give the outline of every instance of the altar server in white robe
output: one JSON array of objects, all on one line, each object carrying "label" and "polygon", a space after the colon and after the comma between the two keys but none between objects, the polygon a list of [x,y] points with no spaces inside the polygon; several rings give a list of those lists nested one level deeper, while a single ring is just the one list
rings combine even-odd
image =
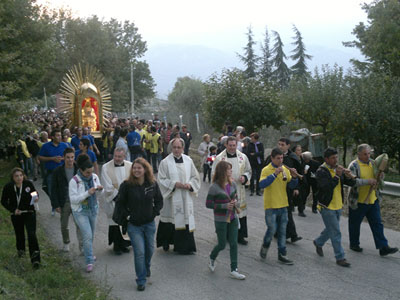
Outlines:
[{"label": "altar server in white robe", "polygon": [[126,150],[118,146],[114,151],[113,159],[103,165],[101,173],[101,181],[104,188],[104,207],[108,220],[109,225],[108,240],[109,245],[113,244],[113,249],[115,254],[120,255],[124,252],[129,252],[128,248],[131,244],[130,241],[124,240],[119,226],[112,219],[115,206],[115,202],[121,183],[128,179],[131,169],[132,163],[126,160]]},{"label": "altar server in white robe", "polygon": [[232,177],[236,184],[238,189],[238,200],[240,204],[240,210],[239,217],[240,227],[238,233],[238,243],[246,246],[248,242],[244,239],[248,237],[247,226],[247,206],[245,190],[245,186],[249,181],[251,177],[252,172],[250,163],[246,155],[241,152],[237,149],[237,140],[235,136],[231,136],[227,138],[225,146],[227,148],[219,154],[216,158],[213,164],[212,171],[212,177],[214,176],[215,170],[216,165],[221,161],[225,161],[229,162],[232,166]]},{"label": "altar server in white robe", "polygon": [[160,213],[160,220],[157,232],[157,247],[161,247],[168,252],[170,243],[174,245],[174,251],[180,254],[192,254],[196,251],[196,247],[193,233],[195,228],[193,201],[200,187],[200,176],[191,158],[183,153],[184,149],[184,140],[178,137],[171,140],[170,145],[173,151],[159,164],[158,177],[159,185],[164,201],[164,205]]}]

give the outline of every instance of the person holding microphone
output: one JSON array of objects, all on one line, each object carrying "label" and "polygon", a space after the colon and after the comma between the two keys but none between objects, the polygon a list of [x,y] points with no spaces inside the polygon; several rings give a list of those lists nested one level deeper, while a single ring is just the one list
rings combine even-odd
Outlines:
[{"label": "person holding microphone", "polygon": [[220,251],[224,249],[226,244],[227,236],[230,247],[231,270],[230,275],[233,278],[240,280],[244,280],[246,276],[238,272],[237,266],[238,262],[237,256],[238,240],[238,222],[239,203],[237,200],[237,191],[236,184],[232,178],[232,166],[229,162],[221,161],[216,166],[212,184],[207,195],[206,207],[214,210],[214,221],[218,240],[218,244],[214,248],[210,254],[208,267],[213,273],[216,265],[215,261]]}]

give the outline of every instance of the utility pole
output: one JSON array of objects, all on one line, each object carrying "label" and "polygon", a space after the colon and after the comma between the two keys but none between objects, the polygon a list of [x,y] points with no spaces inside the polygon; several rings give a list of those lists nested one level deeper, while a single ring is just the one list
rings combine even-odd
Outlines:
[{"label": "utility pole", "polygon": [[47,110],[48,109],[47,100],[46,90],[44,86],[43,90],[44,88],[44,94],[45,106],[45,110]]},{"label": "utility pole", "polygon": [[131,114],[133,118],[134,112],[134,91],[133,74],[133,62],[131,62]]}]

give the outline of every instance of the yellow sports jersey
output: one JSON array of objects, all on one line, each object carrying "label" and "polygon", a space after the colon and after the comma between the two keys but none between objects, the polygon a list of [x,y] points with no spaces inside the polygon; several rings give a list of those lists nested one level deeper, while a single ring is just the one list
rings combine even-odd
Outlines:
[{"label": "yellow sports jersey", "polygon": [[160,134],[156,133],[157,134],[151,135],[150,149],[150,153],[158,153],[159,149],[159,144],[158,140],[160,139]]},{"label": "yellow sports jersey", "polygon": [[[288,180],[284,181],[282,173],[280,173],[270,185],[264,189],[263,197],[264,201],[264,209],[275,209],[289,206],[288,205],[288,199],[286,189],[287,184],[291,181],[292,177],[289,170],[283,165],[283,169]],[[265,179],[270,175],[274,173],[276,168],[270,163],[264,168],[261,173],[260,180],[261,181]]]},{"label": "yellow sports jersey", "polygon": [[[334,190],[333,194],[332,199],[327,209],[336,210],[342,209],[343,205],[343,203],[341,191],[341,182],[339,177],[339,181]],[[328,169],[332,177],[333,178],[336,174],[335,170],[329,167],[328,165],[324,164]]]},{"label": "yellow sports jersey", "polygon": [[[152,134],[151,133],[146,131],[144,135],[144,139],[148,141],[151,141],[152,138]],[[151,142],[146,142],[144,141],[143,145],[145,146],[143,146],[146,150],[150,150],[151,148]]]},{"label": "yellow sports jersey", "polygon": [[[357,161],[360,167],[360,178],[363,179],[374,179],[374,173],[372,163],[370,162],[366,164],[357,159]],[[369,185],[365,185],[363,186],[359,186],[359,193],[358,202],[361,203],[366,203],[363,201],[365,201],[369,192],[371,186]],[[369,204],[373,204],[377,198],[375,190],[373,189],[369,197],[368,205]]]}]

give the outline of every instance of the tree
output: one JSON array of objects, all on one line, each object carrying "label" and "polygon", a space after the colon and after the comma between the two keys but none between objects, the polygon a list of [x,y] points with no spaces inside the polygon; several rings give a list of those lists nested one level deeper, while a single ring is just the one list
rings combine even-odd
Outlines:
[{"label": "tree", "polygon": [[249,78],[240,70],[234,69],[232,70],[224,70],[220,75],[215,74],[205,83],[205,104],[204,108],[207,121],[217,130],[221,130],[225,122],[228,121],[233,124],[239,125],[243,125],[247,131],[251,132],[264,126],[273,126],[277,128],[282,124],[282,120],[280,107],[275,101],[277,98],[276,92],[269,86],[263,84],[254,78]]},{"label": "tree", "polygon": [[313,56],[306,54],[306,50],[302,35],[295,25],[293,25],[293,30],[295,33],[295,37],[293,37],[294,41],[294,42],[291,44],[295,46],[295,49],[291,51],[293,54],[289,57],[293,60],[297,62],[291,67],[291,72],[293,76],[301,79],[306,80],[309,75],[308,69],[307,65],[306,60],[310,60]]},{"label": "tree", "polygon": [[144,55],[147,49],[146,42],[142,40],[137,27],[128,21],[120,22],[114,19],[107,21],[99,20],[97,16],[93,16],[87,19],[73,18],[68,11],[55,12],[53,19],[54,27],[56,28],[54,38],[57,51],[56,59],[42,83],[50,93],[56,93],[63,77],[69,68],[79,63],[88,63],[97,67],[104,75],[110,88],[114,111],[128,111],[130,104],[130,66],[132,61],[134,68],[134,77],[135,107],[140,107],[147,99],[154,96],[154,82],[151,76],[148,64],[140,60]]},{"label": "tree", "polygon": [[363,71],[367,70],[372,71],[384,72],[400,78],[400,2],[396,0],[381,0],[374,1],[370,4],[364,4],[363,8],[366,12],[368,16],[368,25],[361,22],[354,28],[353,33],[357,39],[351,42],[344,43],[345,46],[360,48],[361,53],[367,58],[367,62],[363,62],[356,60],[352,60],[358,70]]},{"label": "tree", "polygon": [[51,45],[52,29],[47,12],[43,10],[36,4],[34,0],[2,0],[0,3],[0,147],[3,148],[13,143],[25,133],[29,131],[32,127],[31,123],[20,116],[25,113],[33,109],[34,104],[31,100],[32,94],[39,80],[44,76],[46,68],[51,64],[54,56]]},{"label": "tree", "polygon": [[242,55],[238,54],[239,59],[242,61],[246,68],[244,72],[248,78],[252,78],[256,76],[256,72],[258,59],[259,59],[255,53],[254,48],[256,44],[255,40],[254,42],[254,37],[251,26],[249,27],[248,28],[247,37],[248,41],[246,47],[243,48],[244,52],[244,55]]},{"label": "tree", "polygon": [[264,41],[261,45],[262,57],[261,55],[260,61],[261,59],[260,77],[261,81],[267,84],[271,82],[272,72],[272,63],[271,58],[272,56],[270,48],[270,39],[269,34],[267,26],[265,32],[264,37]]},{"label": "tree", "polygon": [[45,12],[41,12],[40,7],[36,5],[34,0],[1,0],[0,6],[0,100],[15,100],[24,101],[30,98],[32,91],[43,76],[48,65],[52,63],[53,53],[49,42],[52,34],[52,30]]},{"label": "tree", "polygon": [[[170,108],[176,114],[180,115],[182,114],[186,124],[191,128],[195,128],[196,126],[195,114],[197,113],[202,114],[202,107],[204,99],[204,86],[201,80],[189,77],[182,77],[178,78],[171,93],[168,96],[168,100]],[[201,116],[200,120],[204,119]]]},{"label": "tree", "polygon": [[333,129],[334,121],[339,110],[340,102],[343,97],[345,83],[342,68],[335,66],[333,69],[328,66],[323,66],[320,72],[317,68],[314,75],[310,78],[308,83],[304,83],[304,81],[297,79],[292,80],[287,90],[282,93],[282,102],[284,106],[284,111],[289,121],[293,121],[302,120],[309,128],[317,130],[321,130],[329,142],[334,136]]},{"label": "tree", "polygon": [[285,61],[287,58],[284,52],[283,47],[284,45],[282,41],[278,32],[273,31],[275,38],[275,42],[274,46],[272,50],[273,56],[273,64],[275,69],[272,73],[275,82],[282,90],[288,86],[290,79],[290,71]]}]

